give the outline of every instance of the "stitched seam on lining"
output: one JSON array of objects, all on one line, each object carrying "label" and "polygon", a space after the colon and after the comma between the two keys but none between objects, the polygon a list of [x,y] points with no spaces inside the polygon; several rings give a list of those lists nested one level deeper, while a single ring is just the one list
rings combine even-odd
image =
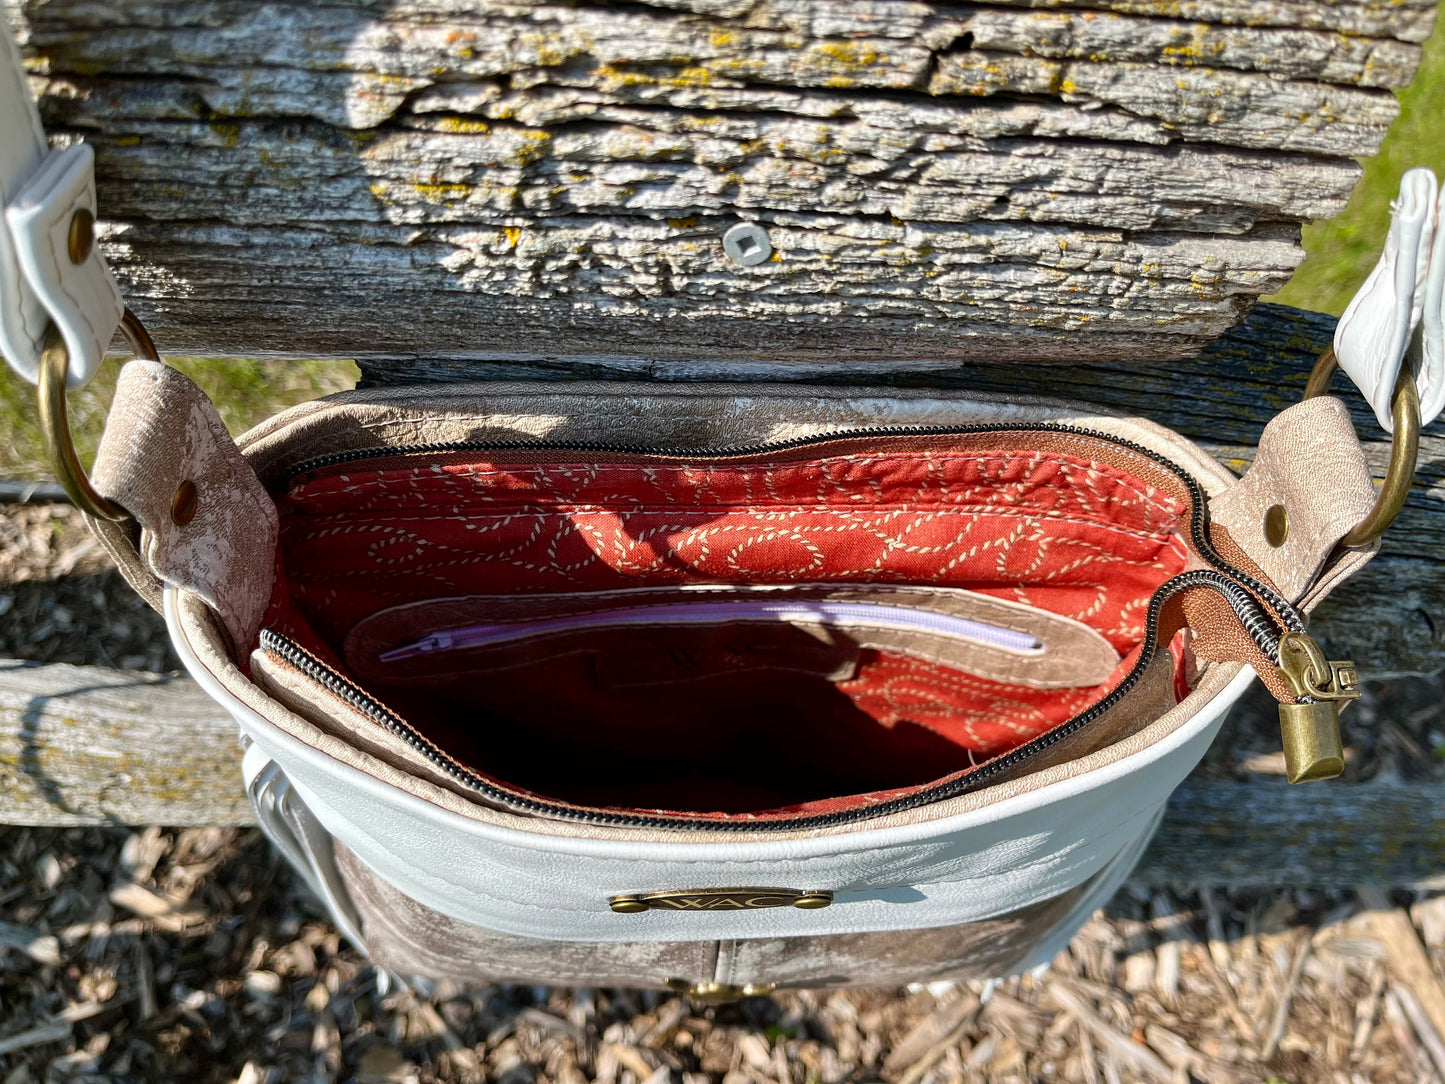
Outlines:
[{"label": "stitched seam on lining", "polygon": [[[1063,469],[1067,488],[1081,492],[1093,492],[1086,476],[1097,472],[1114,487],[1128,492],[1156,509],[1177,516],[1179,502],[1154,487],[1143,488],[1123,476],[1124,471],[1093,459],[1086,464],[1044,454],[1037,455],[921,453],[886,455],[819,456],[814,459],[788,463],[730,463],[719,466],[648,465],[645,469],[648,473],[681,475],[684,484],[699,485],[686,479],[710,471],[740,473],[752,468],[766,478],[772,473],[824,464],[862,467],[892,464],[953,464],[1054,466]],[[377,480],[351,483],[345,469],[310,483],[292,484],[289,495],[300,501],[308,488],[322,489],[322,495],[351,493],[359,490],[388,488],[387,474],[398,475],[395,483],[405,483],[407,488],[426,493],[416,482],[440,481],[448,485],[470,479],[539,475],[585,464],[522,465],[504,470],[449,471],[439,476],[428,467],[396,468],[389,471],[366,472],[377,476]],[[1010,486],[1032,488],[1043,484],[1026,479],[993,482],[997,489]],[[622,463],[604,465],[604,469],[630,470],[641,474],[644,468]],[[840,489],[847,479],[824,479]],[[1080,483],[1071,476],[1076,472],[1084,473],[1085,481]],[[708,458],[707,452],[698,452],[698,459]],[[346,477],[345,485],[332,484]],[[982,479],[968,484],[983,484]]]}]

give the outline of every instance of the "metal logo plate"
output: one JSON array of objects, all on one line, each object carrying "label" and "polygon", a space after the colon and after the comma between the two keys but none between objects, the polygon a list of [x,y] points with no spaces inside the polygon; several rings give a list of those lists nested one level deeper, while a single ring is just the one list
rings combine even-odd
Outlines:
[{"label": "metal logo plate", "polygon": [[620,913],[639,913],[650,910],[693,911],[719,911],[761,909],[790,906],[806,909],[827,907],[832,901],[832,893],[775,888],[749,888],[678,890],[632,895],[620,895],[610,898],[611,910]]}]

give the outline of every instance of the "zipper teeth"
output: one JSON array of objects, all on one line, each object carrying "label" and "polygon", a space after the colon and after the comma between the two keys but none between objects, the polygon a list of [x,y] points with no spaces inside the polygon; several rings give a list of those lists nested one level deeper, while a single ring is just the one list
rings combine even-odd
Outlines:
[{"label": "zipper teeth", "polygon": [[571,813],[548,803],[516,796],[493,785],[483,777],[441,754],[411,726],[359,687],[282,634],[270,629],[262,629],[258,637],[262,649],[280,658],[400,738],[449,776],[510,807],[557,816]]},{"label": "zipper teeth", "polygon": [[[497,804],[513,810],[605,826],[716,831],[789,831],[831,827],[887,815],[960,796],[980,788],[991,778],[1069,736],[1110,710],[1136,686],[1158,653],[1158,622],[1163,605],[1183,588],[1206,585],[1224,596],[1257,646],[1272,660],[1278,659],[1278,638],[1265,611],[1241,584],[1275,608],[1285,631],[1304,631],[1304,618],[1287,600],[1254,577],[1230,564],[1214,549],[1206,528],[1207,504],[1200,484],[1161,454],[1131,441],[1081,427],[1043,423],[1026,429],[1083,436],[1122,446],[1164,467],[1186,487],[1192,504],[1191,538],[1197,551],[1217,568],[1193,570],[1168,579],[1153,594],[1146,615],[1144,638],[1137,663],[1114,690],[1086,711],[956,780],[874,806],[827,814],[775,820],[711,820],[699,817],[675,817],[582,810],[514,795],[441,754],[415,730],[363,690],[287,638],[269,629],[260,632],[261,646],[286,661],[402,739],[442,771]],[[717,459],[769,453],[824,443],[878,436],[949,436],[1021,431],[1019,426],[981,425],[960,427],[886,427],[851,429],[782,441],[706,451],[581,441],[555,442],[542,441],[454,442],[333,453],[307,460],[284,473],[284,485],[308,471],[369,459],[474,451],[572,451]]]},{"label": "zipper teeth", "polygon": [[1222,583],[1217,585],[1231,605],[1246,631],[1256,645],[1271,662],[1278,662],[1279,633],[1272,627],[1263,607],[1258,605],[1253,598],[1221,574]]},{"label": "zipper teeth", "polygon": [[[260,647],[284,660],[404,741],[441,771],[497,804],[523,812],[608,826],[733,831],[756,830],[796,830],[833,826],[886,815],[962,795],[978,788],[990,778],[1047,748],[1108,711],[1134,687],[1158,653],[1157,632],[1161,606],[1181,590],[1204,585],[1219,591],[1233,606],[1240,601],[1254,612],[1256,627],[1267,630],[1267,622],[1256,602],[1218,571],[1196,570],[1169,579],[1154,592],[1147,614],[1144,644],[1135,666],[1115,690],[1085,712],[951,783],[862,809],[797,818],[753,821],[714,821],[696,817],[669,817],[582,810],[520,796],[501,788],[442,754],[411,726],[355,684],[281,634],[267,628],[260,631]],[[1262,651],[1276,660],[1278,652],[1276,635],[1272,649],[1256,639]],[[1239,614],[1241,621],[1251,628],[1246,614]]]}]

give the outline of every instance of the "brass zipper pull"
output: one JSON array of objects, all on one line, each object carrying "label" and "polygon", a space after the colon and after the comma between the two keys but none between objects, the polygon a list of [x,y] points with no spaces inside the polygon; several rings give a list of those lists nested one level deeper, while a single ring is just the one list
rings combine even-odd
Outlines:
[{"label": "brass zipper pull", "polygon": [[1287,778],[1290,783],[1337,777],[1345,767],[1338,719],[1342,704],[1360,696],[1358,673],[1352,662],[1329,662],[1316,642],[1304,632],[1304,617],[1276,593],[1236,570],[1198,569],[1179,574],[1161,586],[1151,607],[1151,615],[1159,599],[1186,588],[1204,585],[1220,593],[1229,604],[1244,631],[1267,660],[1275,660],[1280,681],[1287,686],[1296,703],[1281,703],[1279,709]]},{"label": "brass zipper pull", "polygon": [[1279,710],[1287,779],[1291,783],[1336,777],[1343,771],[1344,764],[1339,715],[1344,705],[1360,696],[1358,672],[1352,662],[1327,660],[1318,644],[1305,633],[1288,632],[1280,640],[1278,653],[1280,674],[1300,700],[1295,704],[1280,704]]}]

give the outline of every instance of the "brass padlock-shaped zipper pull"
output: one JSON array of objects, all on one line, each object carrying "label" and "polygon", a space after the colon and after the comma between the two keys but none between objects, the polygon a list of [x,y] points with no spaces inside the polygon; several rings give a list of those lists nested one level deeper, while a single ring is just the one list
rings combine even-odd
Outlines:
[{"label": "brass padlock-shaped zipper pull", "polygon": [[1339,724],[1339,714],[1345,704],[1360,697],[1358,672],[1352,662],[1327,660],[1318,644],[1305,633],[1289,632],[1279,642],[1279,672],[1300,700],[1296,704],[1280,704],[1281,733],[1288,782],[1293,783],[1337,777],[1345,768]]}]

